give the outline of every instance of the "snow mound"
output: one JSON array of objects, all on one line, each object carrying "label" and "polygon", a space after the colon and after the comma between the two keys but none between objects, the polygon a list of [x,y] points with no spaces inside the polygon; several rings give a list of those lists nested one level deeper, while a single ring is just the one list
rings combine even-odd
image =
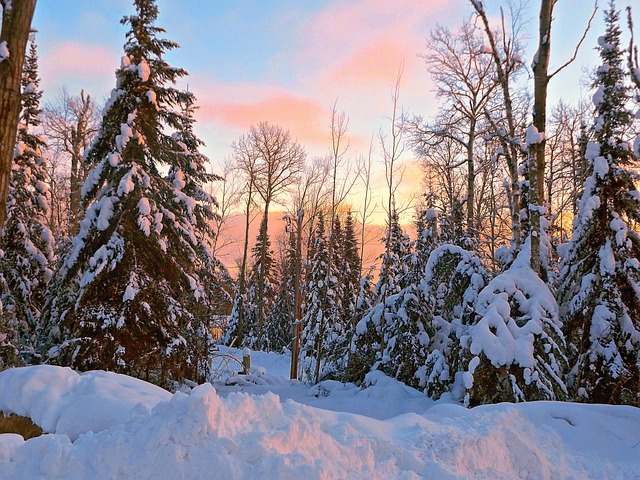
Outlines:
[{"label": "snow mound", "polygon": [[0,411],[28,417],[46,432],[66,435],[73,441],[84,433],[104,430],[127,421],[134,412],[146,412],[160,402],[171,399],[171,393],[146,382],[123,375],[101,371],[78,373],[68,368],[44,365],[6,370],[0,374]]},{"label": "snow mound", "polygon": [[[592,478],[637,479],[640,465],[637,449],[640,408],[548,402],[490,405],[467,410],[459,405],[422,398],[425,411],[401,411],[405,400],[417,402],[421,393],[379,373],[368,378],[367,389],[328,381],[307,391],[306,399],[317,404],[316,408],[273,394],[253,395],[240,391],[247,386],[236,386],[224,396],[211,384],[200,385],[187,393],[170,394],[141,381],[105,372],[76,373],[60,367],[30,367],[0,372],[0,407],[35,419],[47,417],[58,432],[25,441],[18,435],[0,434],[0,478],[23,479],[140,479],[209,478],[402,479],[436,478],[441,479],[585,479]],[[87,429],[72,438],[62,433],[61,419],[65,416],[78,427],[88,419],[107,427]],[[301,383],[265,375],[265,383],[250,388],[280,387],[282,391],[307,389]],[[401,412],[382,421],[368,415],[375,401],[380,412]],[[349,396],[356,414],[339,411],[339,404]],[[120,401],[120,418],[112,418]],[[263,357],[256,352],[253,361]]]}]

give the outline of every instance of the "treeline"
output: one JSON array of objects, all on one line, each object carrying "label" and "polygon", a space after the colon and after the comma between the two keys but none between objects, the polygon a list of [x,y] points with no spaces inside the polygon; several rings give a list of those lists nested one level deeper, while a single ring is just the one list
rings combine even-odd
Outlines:
[{"label": "treeline", "polygon": [[[0,319],[0,368],[41,362],[126,373],[173,389],[185,379],[206,381],[210,368],[212,319],[230,315],[223,341],[241,347],[292,352],[292,377],[312,382],[330,379],[368,384],[368,372],[380,370],[436,398],[446,395],[467,405],[504,401],[567,400],[640,405],[640,237],[636,230],[640,215],[637,169],[640,155],[637,109],[640,102],[640,69],[628,10],[629,44],[623,47],[619,13],[612,1],[605,13],[606,30],[597,43],[602,65],[593,74],[593,106],[557,104],[547,115],[546,90],[558,70],[549,71],[553,0],[541,0],[538,53],[532,66],[533,90],[527,88],[517,14],[512,11],[512,32],[494,28],[480,0],[469,0],[474,15],[453,31],[439,26],[431,32],[425,57],[441,105],[437,115],[428,119],[399,112],[400,78],[394,90],[391,121],[367,154],[352,161],[348,138],[348,117],[334,106],[330,116],[328,156],[311,159],[285,129],[262,121],[232,144],[232,153],[220,176],[210,173],[194,129],[195,97],[175,84],[186,72],[165,63],[163,53],[176,47],[155,24],[158,12],[154,0],[134,0],[136,13],[122,20],[129,27],[116,85],[100,116],[90,95],[63,96],[59,105],[41,109],[36,46],[32,39],[22,73],[20,120],[13,155],[0,264],[3,309]],[[366,271],[363,258],[372,207],[372,172],[377,150],[386,172],[385,208],[387,219],[378,266]],[[398,204],[403,148],[411,148],[425,169],[425,192],[415,208],[414,237],[404,233],[400,218],[407,206]],[[242,210],[246,231],[236,280],[219,259],[229,214]],[[285,233],[270,239],[269,219],[277,204],[287,209]],[[364,196],[357,211],[349,206],[348,198],[357,183]],[[256,240],[249,239],[249,225],[257,217],[261,223]]]},{"label": "treeline", "polygon": [[[396,115],[395,101],[392,129],[379,139],[387,174],[387,230],[376,272],[357,272],[363,239],[354,234],[354,213],[336,203],[336,162],[344,158],[335,140],[344,129],[332,129],[333,149],[325,168],[324,186],[290,205],[288,236],[277,262],[273,260],[266,228],[262,228],[251,256],[243,259],[226,342],[261,349],[291,349],[301,369],[291,375],[312,382],[329,379],[367,383],[367,373],[378,369],[437,398],[446,394],[466,404],[549,399],[640,404],[640,298],[637,173],[640,144],[634,107],[638,108],[637,54],[632,39],[627,47],[622,45],[619,13],[612,2],[605,13],[606,30],[597,45],[602,64],[593,74],[594,105],[569,106],[561,101],[547,116],[545,103],[537,99],[558,71],[548,71],[549,59],[538,57],[544,68],[534,65],[534,92],[518,88],[524,71],[519,40],[491,27],[482,2],[471,2],[476,15],[454,32],[439,26],[431,33],[426,61],[434,79],[442,110],[432,119]],[[423,162],[427,190],[415,212],[415,238],[403,233],[395,200],[397,152],[407,144]],[[243,174],[247,207],[252,187],[259,191],[273,149],[258,146],[269,126],[261,123],[235,145],[235,160]],[[551,29],[552,2],[542,2],[542,33]],[[541,33],[541,52],[550,50]],[[306,178],[300,165],[295,179]],[[533,111],[537,124],[527,121]],[[634,31],[628,10],[629,32]]]}]

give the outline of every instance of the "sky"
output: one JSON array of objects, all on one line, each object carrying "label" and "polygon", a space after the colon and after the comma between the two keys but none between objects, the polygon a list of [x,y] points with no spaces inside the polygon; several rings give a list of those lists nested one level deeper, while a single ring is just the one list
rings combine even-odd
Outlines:
[{"label": "sky", "polygon": [[[191,75],[184,81],[199,100],[196,131],[206,144],[204,151],[216,166],[231,153],[231,144],[257,122],[264,121],[285,127],[306,149],[310,157],[324,156],[329,150],[330,109],[334,104],[349,117],[350,159],[367,153],[373,136],[378,211],[382,211],[384,178],[377,132],[389,133],[393,88],[401,68],[399,107],[409,115],[433,116],[438,106],[423,58],[429,31],[438,23],[454,28],[473,12],[465,0],[219,0],[158,0],[159,16],[157,25],[166,29],[165,37],[179,43],[181,47],[165,57],[175,66],[185,68]],[[33,26],[38,30],[41,82],[46,101],[55,99],[64,85],[72,95],[83,89],[97,99],[103,99],[115,85],[114,72],[119,65],[126,29],[118,20],[134,12],[131,0],[38,0]],[[569,59],[592,10],[591,0],[567,0],[557,3],[552,41],[552,68]],[[553,79],[550,88],[550,105],[562,97],[573,101],[587,91],[579,87],[582,65],[595,65],[598,59],[592,47],[603,30],[600,12],[574,66]],[[403,199],[421,190],[421,178],[409,151],[402,158],[408,169],[399,192]],[[538,1],[530,0],[524,14],[529,46],[524,62],[530,64],[535,42]],[[491,19],[497,22],[498,8],[507,1],[485,0]]]}]

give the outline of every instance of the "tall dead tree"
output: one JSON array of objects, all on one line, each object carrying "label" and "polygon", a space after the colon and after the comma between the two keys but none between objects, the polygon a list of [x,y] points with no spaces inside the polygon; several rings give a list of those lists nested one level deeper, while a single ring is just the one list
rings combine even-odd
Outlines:
[{"label": "tall dead tree", "polygon": [[2,9],[2,28],[0,32],[0,227],[4,225],[6,214],[6,204],[13,157],[20,111],[20,84],[26,48],[36,4],[36,0],[21,0],[17,1],[1,0],[0,5]]}]

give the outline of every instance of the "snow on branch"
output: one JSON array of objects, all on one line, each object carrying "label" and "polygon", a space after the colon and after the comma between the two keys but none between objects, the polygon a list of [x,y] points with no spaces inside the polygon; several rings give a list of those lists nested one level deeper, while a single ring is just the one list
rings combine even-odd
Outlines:
[{"label": "snow on branch", "polygon": [[7,43],[6,41],[2,41],[0,44],[0,62],[4,61],[5,59],[9,58],[10,54]]}]

